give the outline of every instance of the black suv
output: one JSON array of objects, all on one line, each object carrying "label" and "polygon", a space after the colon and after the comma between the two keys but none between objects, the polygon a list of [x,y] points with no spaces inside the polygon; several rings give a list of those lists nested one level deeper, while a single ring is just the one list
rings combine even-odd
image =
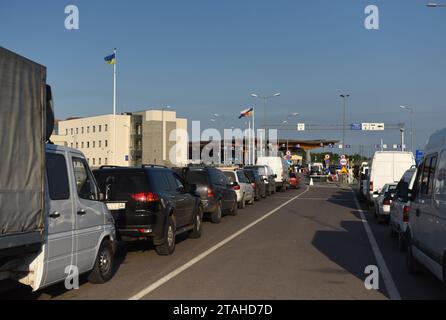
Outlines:
[{"label": "black suv", "polygon": [[275,180],[276,176],[270,167],[265,165],[253,165],[251,166],[245,166],[245,169],[250,169],[255,170],[264,181],[267,196],[269,196],[275,193],[276,191],[276,184]]},{"label": "black suv", "polygon": [[244,171],[246,176],[254,189],[255,193],[255,200],[258,201],[262,198],[266,198],[267,194],[267,192],[265,182],[260,175],[259,175],[257,170],[251,169],[246,169],[245,167]]},{"label": "black suv", "polygon": [[173,169],[182,176],[187,183],[192,184],[196,186],[196,192],[200,197],[204,213],[210,214],[211,221],[214,223],[220,223],[223,213],[227,212],[232,215],[237,215],[237,197],[232,185],[223,173],[218,169],[214,167],[200,166],[188,166],[190,167],[178,168]]},{"label": "black suv", "polygon": [[175,246],[175,235],[188,231],[191,238],[200,238],[201,232],[203,209],[199,198],[194,194],[195,186],[186,184],[173,170],[164,167],[154,166],[144,166],[140,168],[106,167],[93,171],[101,191],[105,194],[105,202],[114,217],[119,239],[127,240],[138,239],[151,239],[159,256],[173,253]]}]

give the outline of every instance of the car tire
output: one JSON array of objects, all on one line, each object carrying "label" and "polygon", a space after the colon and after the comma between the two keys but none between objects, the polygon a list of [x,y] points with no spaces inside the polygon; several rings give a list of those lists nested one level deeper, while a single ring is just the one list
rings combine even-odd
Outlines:
[{"label": "car tire", "polygon": [[215,211],[211,214],[211,222],[216,224],[221,222],[222,216],[222,204],[220,200],[217,205],[217,207]]},{"label": "car tire", "polygon": [[406,266],[409,273],[410,274],[417,274],[420,272],[421,268],[419,263],[413,255],[413,250],[410,238],[408,241],[406,257]]},{"label": "car tire", "polygon": [[242,198],[242,199],[238,204],[238,208],[240,209],[244,209],[246,207],[245,196],[244,194]]},{"label": "car tire", "polygon": [[233,216],[237,216],[238,214],[238,204],[236,200],[235,199],[233,206],[233,207],[230,212],[230,215]]},{"label": "car tire", "polygon": [[155,249],[158,255],[165,256],[170,255],[174,252],[175,248],[175,242],[176,224],[173,215],[168,216],[168,224],[166,233],[164,241],[164,243],[160,245],[155,245]]},{"label": "car tire", "polygon": [[194,223],[193,228],[189,233],[189,238],[196,239],[200,238],[202,234],[202,230],[203,214],[203,209],[200,205],[197,210],[197,212],[194,219]]},{"label": "car tire", "polygon": [[96,284],[102,284],[110,280],[113,274],[113,270],[114,256],[113,248],[111,242],[108,240],[104,240],[101,244],[95,261],[93,270],[90,273],[88,277],[88,282]]}]

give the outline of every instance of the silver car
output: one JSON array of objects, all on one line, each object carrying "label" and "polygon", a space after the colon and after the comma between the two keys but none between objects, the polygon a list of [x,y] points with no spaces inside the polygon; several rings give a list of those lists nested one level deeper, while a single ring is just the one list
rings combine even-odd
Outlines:
[{"label": "silver car", "polygon": [[244,171],[240,169],[230,170],[232,169],[222,169],[223,173],[229,180],[233,188],[237,195],[238,207],[241,209],[246,207],[246,203],[253,204],[255,200],[255,193],[253,188],[248,179],[245,175]]}]

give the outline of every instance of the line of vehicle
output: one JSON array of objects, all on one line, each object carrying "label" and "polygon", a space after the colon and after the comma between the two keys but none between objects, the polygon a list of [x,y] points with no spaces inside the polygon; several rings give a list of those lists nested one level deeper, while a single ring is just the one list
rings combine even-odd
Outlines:
[{"label": "line of vehicle", "polygon": [[287,205],[296,200],[306,193],[311,189],[307,187],[305,191],[287,201],[281,205],[267,213],[258,219],[248,225],[215,245],[197,256],[178,268],[174,270],[165,276],[161,278],[149,286],[132,296],[127,300],[139,300],[146,296],[178,275],[185,271],[217,250],[236,238],[250,229],[267,218],[271,216]]},{"label": "line of vehicle", "polygon": [[367,235],[371,246],[381,274],[389,296],[391,300],[401,300],[401,297],[390,272],[377,242],[366,218],[364,214],[364,210],[362,210],[353,190],[352,193],[353,197],[365,229]]}]

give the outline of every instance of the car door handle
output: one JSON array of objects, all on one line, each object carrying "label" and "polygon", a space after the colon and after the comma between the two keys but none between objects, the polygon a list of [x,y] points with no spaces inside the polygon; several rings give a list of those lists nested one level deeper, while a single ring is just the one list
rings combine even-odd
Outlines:
[{"label": "car door handle", "polygon": [[59,218],[61,215],[59,212],[56,211],[49,215],[50,218],[55,219]]},{"label": "car door handle", "polygon": [[76,213],[81,216],[85,215],[86,213],[87,212],[83,209],[80,210]]},{"label": "car door handle", "polygon": [[420,217],[421,212],[420,209],[417,209],[416,212],[416,216],[419,217]]}]

